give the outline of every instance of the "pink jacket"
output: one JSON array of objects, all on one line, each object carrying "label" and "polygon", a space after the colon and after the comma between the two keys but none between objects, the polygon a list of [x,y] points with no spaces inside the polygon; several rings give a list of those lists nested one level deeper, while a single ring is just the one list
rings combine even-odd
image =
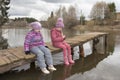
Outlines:
[{"label": "pink jacket", "polygon": [[62,36],[62,32],[58,30],[55,28],[54,27],[51,31],[51,38],[53,46],[54,46],[64,41],[64,38]]}]

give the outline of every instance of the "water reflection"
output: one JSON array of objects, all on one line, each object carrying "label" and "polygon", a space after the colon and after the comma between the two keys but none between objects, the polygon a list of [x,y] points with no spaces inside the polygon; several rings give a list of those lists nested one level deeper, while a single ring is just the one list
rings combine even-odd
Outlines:
[{"label": "water reflection", "polygon": [[110,32],[109,31],[110,35],[108,35],[108,42],[107,40],[108,46],[108,51],[112,53],[113,53],[115,45],[115,44],[117,41],[116,40],[116,36],[120,34],[115,32]]},{"label": "water reflection", "polygon": [[[19,72],[14,73],[16,72],[7,73],[2,75],[0,75],[0,79],[3,80],[64,80],[76,74],[80,73],[84,74],[85,71],[88,71],[95,67],[99,62],[100,61],[104,59],[106,57],[107,57],[108,54],[102,54],[104,55],[96,54],[92,54],[90,55],[85,58],[81,58],[75,61],[76,62],[74,65],[66,66],[61,64],[59,65],[54,66],[57,68],[57,71],[53,72],[49,73],[51,74],[45,75],[38,69],[34,67],[36,66],[33,66],[33,63],[30,68],[31,69],[26,70],[22,70]],[[76,80],[80,80],[78,79],[73,79]]]}]

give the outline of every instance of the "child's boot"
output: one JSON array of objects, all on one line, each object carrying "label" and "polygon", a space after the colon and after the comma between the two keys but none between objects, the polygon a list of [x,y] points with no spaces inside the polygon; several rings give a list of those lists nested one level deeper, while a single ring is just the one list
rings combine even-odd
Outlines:
[{"label": "child's boot", "polygon": [[56,68],[52,65],[51,65],[47,68],[51,71],[56,71]]},{"label": "child's boot", "polygon": [[68,58],[70,63],[73,64],[75,63],[73,59],[72,61],[72,55],[69,55]]},{"label": "child's boot", "polygon": [[69,65],[68,58],[66,57],[64,57],[64,63],[65,65]]},{"label": "child's boot", "polygon": [[50,72],[45,68],[41,69],[41,71],[45,74],[49,74]]}]

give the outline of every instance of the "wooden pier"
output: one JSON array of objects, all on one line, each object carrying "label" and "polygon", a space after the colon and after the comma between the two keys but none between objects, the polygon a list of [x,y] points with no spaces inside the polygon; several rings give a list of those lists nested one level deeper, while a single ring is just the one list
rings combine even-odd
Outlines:
[{"label": "wooden pier", "polygon": [[[36,56],[34,54],[26,55],[25,55],[23,47],[19,47],[15,48],[11,48],[3,50],[0,50],[0,73],[4,73],[5,72],[10,71],[10,70],[25,64],[28,63],[29,63],[34,61]],[[104,42],[105,52],[107,48],[106,49],[107,43],[107,37],[108,33],[94,32],[90,33],[88,33],[74,36],[74,37],[66,39],[66,43],[67,42],[71,45],[72,49],[71,49],[73,53],[73,49],[75,46],[79,46],[80,52],[80,56],[84,57],[83,44],[87,42],[92,40],[93,42],[93,51],[94,49],[96,39],[98,39],[100,37],[104,37]],[[51,43],[46,43],[46,44],[50,50],[52,54],[55,54],[62,51],[61,49],[53,47]]]}]

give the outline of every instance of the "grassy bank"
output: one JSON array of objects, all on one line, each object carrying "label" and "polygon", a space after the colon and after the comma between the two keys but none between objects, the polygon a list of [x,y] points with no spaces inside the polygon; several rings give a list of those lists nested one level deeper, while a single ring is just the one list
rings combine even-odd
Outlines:
[{"label": "grassy bank", "polygon": [[101,26],[96,26],[98,25],[92,26],[82,25],[78,25],[74,27],[73,28],[73,29],[83,31],[89,31],[87,30],[92,31],[120,31],[120,25],[108,26],[109,25]]}]

